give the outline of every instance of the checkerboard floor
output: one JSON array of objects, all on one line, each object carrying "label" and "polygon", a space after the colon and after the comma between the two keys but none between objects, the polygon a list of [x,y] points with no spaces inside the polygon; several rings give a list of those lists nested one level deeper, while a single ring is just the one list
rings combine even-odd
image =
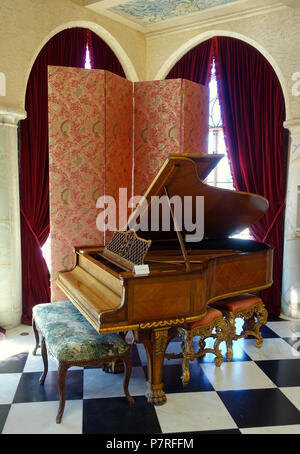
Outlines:
[{"label": "checkerboard floor", "polygon": [[[235,342],[233,362],[224,362],[218,369],[214,363],[214,355],[210,354],[191,363],[191,381],[184,390],[180,381],[181,372],[180,360],[165,360],[163,375],[164,388],[168,403],[159,407],[148,403],[145,397],[146,356],[142,344],[133,345],[133,369],[129,389],[135,400],[135,406],[131,408],[123,395],[123,374],[107,374],[99,368],[72,368],[68,371],[66,386],[66,406],[61,424],[56,424],[55,419],[58,407],[57,368],[56,362],[49,357],[49,370],[44,386],[39,385],[43,364],[39,349],[36,356],[30,354],[35,343],[31,327],[23,325],[7,332],[4,340],[0,341],[0,433],[5,434],[182,434],[300,434],[300,322],[277,318],[269,321],[262,329],[264,341],[260,349],[256,348],[254,339],[241,339]],[[180,344],[178,339],[169,344],[168,351],[179,352]]]}]

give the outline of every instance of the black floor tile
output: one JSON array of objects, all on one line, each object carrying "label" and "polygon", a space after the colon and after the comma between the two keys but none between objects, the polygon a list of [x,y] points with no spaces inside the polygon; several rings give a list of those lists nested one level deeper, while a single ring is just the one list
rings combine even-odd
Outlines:
[{"label": "black floor tile", "polygon": [[194,361],[194,362],[190,364],[190,381],[188,385],[184,388],[181,380],[182,372],[182,368],[180,364],[172,365],[165,365],[163,369],[163,380],[165,394],[166,393],[194,392],[201,391],[213,391],[214,389],[201,367],[200,364]]},{"label": "black floor tile", "polygon": [[11,405],[0,405],[0,435],[4,427],[5,422],[7,418]]},{"label": "black floor tile", "polygon": [[287,321],[279,316],[273,316],[269,315],[268,318],[268,322],[279,321]]},{"label": "black floor tile", "polygon": [[296,407],[290,402],[278,388],[271,388],[269,389],[246,390],[236,391],[219,391],[218,394],[237,425],[240,428],[285,425],[300,424],[300,413]]},{"label": "black floor tile", "polygon": [[154,406],[148,403],[146,398],[141,396],[134,397],[135,402],[135,406],[130,406],[126,398],[122,397],[99,399],[84,399],[83,404],[83,434],[160,434],[161,430],[155,410]]},{"label": "black floor tile", "polygon": [[135,343],[132,347],[131,353],[132,365],[134,367],[138,367],[142,365],[141,362],[139,354],[137,348],[136,344]]},{"label": "black floor tile", "polygon": [[22,353],[15,355],[8,358],[0,361],[0,373],[22,373],[28,356],[28,353]]},{"label": "black floor tile", "polygon": [[300,386],[300,359],[285,359],[281,360],[266,360],[256,361],[256,363],[271,380],[279,387]]},{"label": "black floor tile", "polygon": [[[39,380],[42,374],[40,372],[28,373],[23,373],[14,397],[14,403],[37,402],[59,400],[59,396],[57,380],[58,374],[56,371],[50,371],[47,375],[44,385],[39,385]],[[67,372],[66,383],[66,399],[73,400],[83,398],[83,370],[71,370]]]},{"label": "black floor tile", "polygon": [[278,338],[281,337],[277,334],[271,329],[267,326],[265,325],[260,328],[260,331],[263,338]]}]

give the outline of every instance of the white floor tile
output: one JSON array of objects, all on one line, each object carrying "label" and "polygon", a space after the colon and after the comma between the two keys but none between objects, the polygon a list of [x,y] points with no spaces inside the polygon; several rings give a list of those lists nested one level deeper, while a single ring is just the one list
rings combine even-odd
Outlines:
[{"label": "white floor tile", "polygon": [[244,341],[243,348],[247,354],[251,359],[255,361],[262,360],[268,360],[291,359],[295,359],[300,358],[295,349],[284,340],[279,338],[267,338],[263,340],[262,348],[257,348],[255,343],[255,339],[245,339]]},{"label": "white floor tile", "polygon": [[268,327],[278,335],[281,337],[300,337],[300,322],[280,321],[278,322],[269,322],[267,323],[267,327]]},{"label": "white floor tile", "polygon": [[[29,354],[24,367],[24,372],[43,372],[44,370],[44,366],[41,354],[39,352],[35,355]],[[48,355],[48,371],[57,371],[58,369],[58,364],[56,360],[49,354]],[[81,367],[73,366],[73,367],[68,370],[77,370],[84,369]]]},{"label": "white floor tile", "polygon": [[[84,372],[83,398],[87,399],[96,398],[103,398],[120,396],[124,396],[123,384],[124,374],[112,374],[103,372],[101,369],[85,369]],[[144,395],[147,390],[144,371],[142,367],[133,367],[129,385],[129,391],[132,396]]]},{"label": "white floor tile", "polygon": [[2,432],[4,434],[82,434],[82,400],[67,400],[61,424],[56,424],[56,415],[58,410],[59,402],[57,401],[44,402],[24,403],[14,404],[12,405]]},{"label": "white floor tile", "polygon": [[298,387],[285,387],[279,388],[282,393],[291,401],[294,406],[296,406],[299,411],[300,411],[300,386]]},{"label": "white floor tile", "polygon": [[232,429],[237,427],[234,421],[220,399],[216,392],[201,392],[197,393],[176,393],[167,395],[167,404],[160,406],[156,406],[155,408],[162,431],[164,433],[206,430],[211,430]]},{"label": "white floor tile", "polygon": [[216,391],[227,390],[249,389],[270,388],[276,387],[275,385],[253,361],[243,361],[237,362],[222,363],[221,367],[216,367],[214,363],[206,364],[201,364],[201,367]]},{"label": "white floor tile", "polygon": [[250,428],[240,429],[241,434],[274,434],[272,435],[279,434],[300,434],[300,425],[288,425],[284,426],[278,426],[264,427]]},{"label": "white floor tile", "polygon": [[[40,354],[34,355],[29,354],[24,367],[24,372],[43,372],[44,370],[44,366],[42,358]],[[58,370],[58,366],[56,361],[49,355],[48,356],[48,370],[51,371],[56,371]]]},{"label": "white floor tile", "polygon": [[[29,335],[33,335],[33,331],[32,326],[22,324],[14,328],[10,329],[6,331],[5,336],[6,340],[8,340],[15,341],[22,333],[26,333]],[[27,339],[27,336],[24,336],[24,338],[26,337]],[[34,344],[35,346],[35,341]]]},{"label": "white floor tile", "polygon": [[17,388],[22,374],[20,373],[10,373],[8,374],[0,374],[0,404],[11,404],[14,398],[15,394]]},{"label": "white floor tile", "polygon": [[[36,344],[33,332],[32,327],[27,325],[21,325],[17,327],[7,331],[5,335],[5,339],[1,341],[0,357],[0,361],[17,354],[25,352],[31,352]],[[28,335],[21,335],[25,333]]]}]

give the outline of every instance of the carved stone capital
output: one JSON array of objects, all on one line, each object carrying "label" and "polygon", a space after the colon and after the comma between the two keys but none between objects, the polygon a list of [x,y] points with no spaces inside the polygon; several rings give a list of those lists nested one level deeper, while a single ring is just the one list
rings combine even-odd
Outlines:
[{"label": "carved stone capital", "polygon": [[289,129],[290,132],[292,136],[300,135],[300,118],[296,118],[294,119],[288,120],[284,122],[284,127],[288,129]]},{"label": "carved stone capital", "polygon": [[5,107],[0,106],[0,125],[11,126],[17,126],[19,121],[26,118],[27,114],[25,110],[11,108]]}]

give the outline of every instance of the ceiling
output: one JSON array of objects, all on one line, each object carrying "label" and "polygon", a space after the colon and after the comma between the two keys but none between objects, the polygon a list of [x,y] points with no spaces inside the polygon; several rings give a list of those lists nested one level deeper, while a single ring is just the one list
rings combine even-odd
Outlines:
[{"label": "ceiling", "polygon": [[254,14],[265,14],[275,9],[292,8],[299,6],[300,0],[72,0],[99,14],[106,16],[140,31],[146,34],[151,32],[166,30],[173,28],[214,21],[232,19],[245,15]]},{"label": "ceiling", "polygon": [[145,0],[130,0],[126,2],[112,7],[111,6],[110,10],[128,18],[139,21],[144,24],[151,24],[160,22],[177,17],[182,17],[203,11],[207,9],[230,3],[237,0],[156,0],[149,1]]}]

